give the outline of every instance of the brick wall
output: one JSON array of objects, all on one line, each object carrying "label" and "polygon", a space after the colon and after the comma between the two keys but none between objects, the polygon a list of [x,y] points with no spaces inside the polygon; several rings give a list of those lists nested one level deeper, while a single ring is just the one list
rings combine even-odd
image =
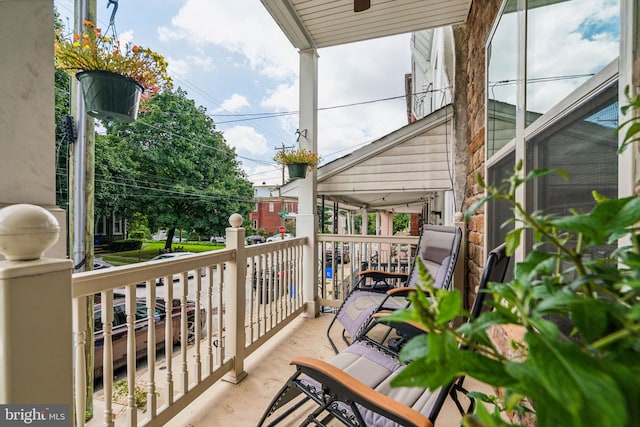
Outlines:
[{"label": "brick wall", "polygon": [[[476,183],[476,174],[481,173],[484,177],[485,143],[485,114],[485,43],[501,2],[500,0],[474,0],[467,20],[468,52],[467,72],[468,78],[467,88],[468,150],[467,183],[466,187],[465,210],[469,208],[473,203],[484,195]],[[467,269],[467,285],[470,292],[470,298],[474,299],[474,290],[478,284],[485,258],[484,249],[484,210],[480,208],[467,224]]]},{"label": "brick wall", "polygon": [[[468,146],[468,158],[466,195],[465,210],[484,195],[482,191],[476,183],[476,176],[479,172],[484,178],[485,154],[485,46],[489,32],[499,10],[501,0],[474,0],[467,20],[468,52],[467,72],[468,76],[467,92]],[[470,301],[475,298],[475,290],[479,283],[486,256],[484,252],[484,209],[479,209],[471,218],[467,225],[467,255],[466,259],[467,283]],[[499,349],[506,355],[512,355],[510,341],[522,341],[522,330],[511,327],[494,327],[488,333]],[[512,422],[531,427],[536,425],[535,417],[528,413],[523,419],[514,413],[508,415]]]}]

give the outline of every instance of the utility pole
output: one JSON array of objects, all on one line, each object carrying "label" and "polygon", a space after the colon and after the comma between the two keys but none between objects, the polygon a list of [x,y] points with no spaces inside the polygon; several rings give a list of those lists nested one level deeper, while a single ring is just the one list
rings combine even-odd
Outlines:
[{"label": "utility pole", "polygon": [[[71,86],[71,94],[72,114],[77,121],[77,139],[70,149],[69,194],[69,240],[74,266],[74,271],[79,272],[93,269],[94,188],[94,155],[95,151],[94,120],[86,115],[82,92],[77,81],[73,79]],[[87,317],[85,344],[86,370],[85,374],[86,382],[85,398],[87,414],[92,418],[93,414],[94,318],[94,302],[93,297],[87,297],[85,306]],[[83,20],[97,21],[96,0],[75,0],[74,9],[74,31],[79,34],[83,32],[84,28]],[[77,393],[83,392],[77,389]]]}]

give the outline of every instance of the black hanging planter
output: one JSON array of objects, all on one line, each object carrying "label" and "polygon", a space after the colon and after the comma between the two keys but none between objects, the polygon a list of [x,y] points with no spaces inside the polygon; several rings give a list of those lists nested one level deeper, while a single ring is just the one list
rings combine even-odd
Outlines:
[{"label": "black hanging planter", "polygon": [[104,120],[125,123],[133,122],[137,116],[139,101],[144,88],[137,82],[122,75],[106,71],[91,70],[77,73],[76,77],[81,84],[87,114],[93,117]]},{"label": "black hanging planter", "polygon": [[291,180],[301,178],[305,178],[308,165],[307,163],[289,163],[287,165],[289,173],[289,177]]}]

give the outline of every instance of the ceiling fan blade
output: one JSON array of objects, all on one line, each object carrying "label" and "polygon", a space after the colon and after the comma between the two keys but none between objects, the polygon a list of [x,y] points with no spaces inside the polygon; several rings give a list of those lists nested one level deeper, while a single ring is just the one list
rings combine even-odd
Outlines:
[{"label": "ceiling fan blade", "polygon": [[354,12],[359,12],[364,11],[370,8],[371,4],[370,0],[354,0]]}]

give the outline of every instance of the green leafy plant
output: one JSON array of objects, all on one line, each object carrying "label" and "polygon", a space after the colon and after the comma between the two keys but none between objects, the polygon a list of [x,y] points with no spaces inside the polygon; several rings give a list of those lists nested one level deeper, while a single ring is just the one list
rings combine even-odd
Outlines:
[{"label": "green leafy plant", "polygon": [[[128,395],[128,382],[125,380],[121,380],[113,384],[113,391],[112,400],[114,403],[118,403],[125,399]],[[134,390],[135,403],[136,407],[141,409],[144,412],[146,412],[148,395],[147,392],[137,385],[135,385]],[[159,392],[155,394],[159,396]]]},{"label": "green leafy plant", "polygon": [[[635,143],[640,142],[640,118],[636,113],[633,116],[621,124],[617,132],[619,132],[626,128],[624,142],[619,149],[620,153],[629,145]],[[621,107],[622,114],[634,113],[640,110],[640,96],[630,96],[630,87],[626,87],[625,92],[628,101],[628,105]]]},{"label": "green leafy plant", "polygon": [[172,81],[167,72],[167,63],[162,55],[150,49],[128,43],[123,45],[120,41],[102,34],[101,30],[95,26],[93,22],[85,20],[83,34],[73,34],[72,39],[64,38],[61,27],[56,30],[54,48],[56,63],[56,68],[74,74],[80,71],[99,70],[113,72],[131,78],[140,84],[146,89],[146,93],[156,93],[165,87],[172,88]]},{"label": "green leafy plant", "polygon": [[[473,377],[502,391],[500,396],[473,395],[489,405],[477,405],[475,414],[465,417],[464,425],[507,426],[506,416],[532,411],[538,426],[578,427],[588,425],[635,426],[640,416],[640,252],[640,197],[607,199],[594,192],[595,207],[588,213],[573,212],[566,216],[526,211],[514,196],[519,187],[543,175],[565,172],[541,169],[523,175],[522,164],[517,164],[513,175],[498,186],[488,185],[478,176],[478,184],[486,190],[486,197],[474,204],[468,215],[490,199],[507,201],[513,209],[515,227],[506,237],[507,253],[513,254],[522,241],[523,233],[530,233],[534,243],[525,260],[515,266],[513,280],[503,284],[489,284],[493,310],[458,328],[451,326],[451,321],[458,316],[469,315],[461,307],[461,296],[456,292],[445,292],[432,289],[427,271],[421,269],[422,284],[411,297],[412,307],[395,315],[397,320],[413,320],[423,325],[429,333],[414,339],[402,350],[401,358],[412,363],[391,383],[396,386],[419,386],[434,389],[461,375]],[[504,354],[489,337],[487,330],[498,325],[521,330],[523,339],[511,341],[511,354]],[[634,141],[640,127],[626,134],[627,141]],[[457,350],[459,341],[465,343],[472,351]],[[623,242],[613,251],[601,250],[606,246],[614,247],[618,242]]]},{"label": "green leafy plant", "polygon": [[306,164],[312,167],[316,167],[320,160],[320,156],[307,149],[298,148],[296,149],[282,150],[277,152],[273,158],[277,163],[286,165],[291,164]]}]

